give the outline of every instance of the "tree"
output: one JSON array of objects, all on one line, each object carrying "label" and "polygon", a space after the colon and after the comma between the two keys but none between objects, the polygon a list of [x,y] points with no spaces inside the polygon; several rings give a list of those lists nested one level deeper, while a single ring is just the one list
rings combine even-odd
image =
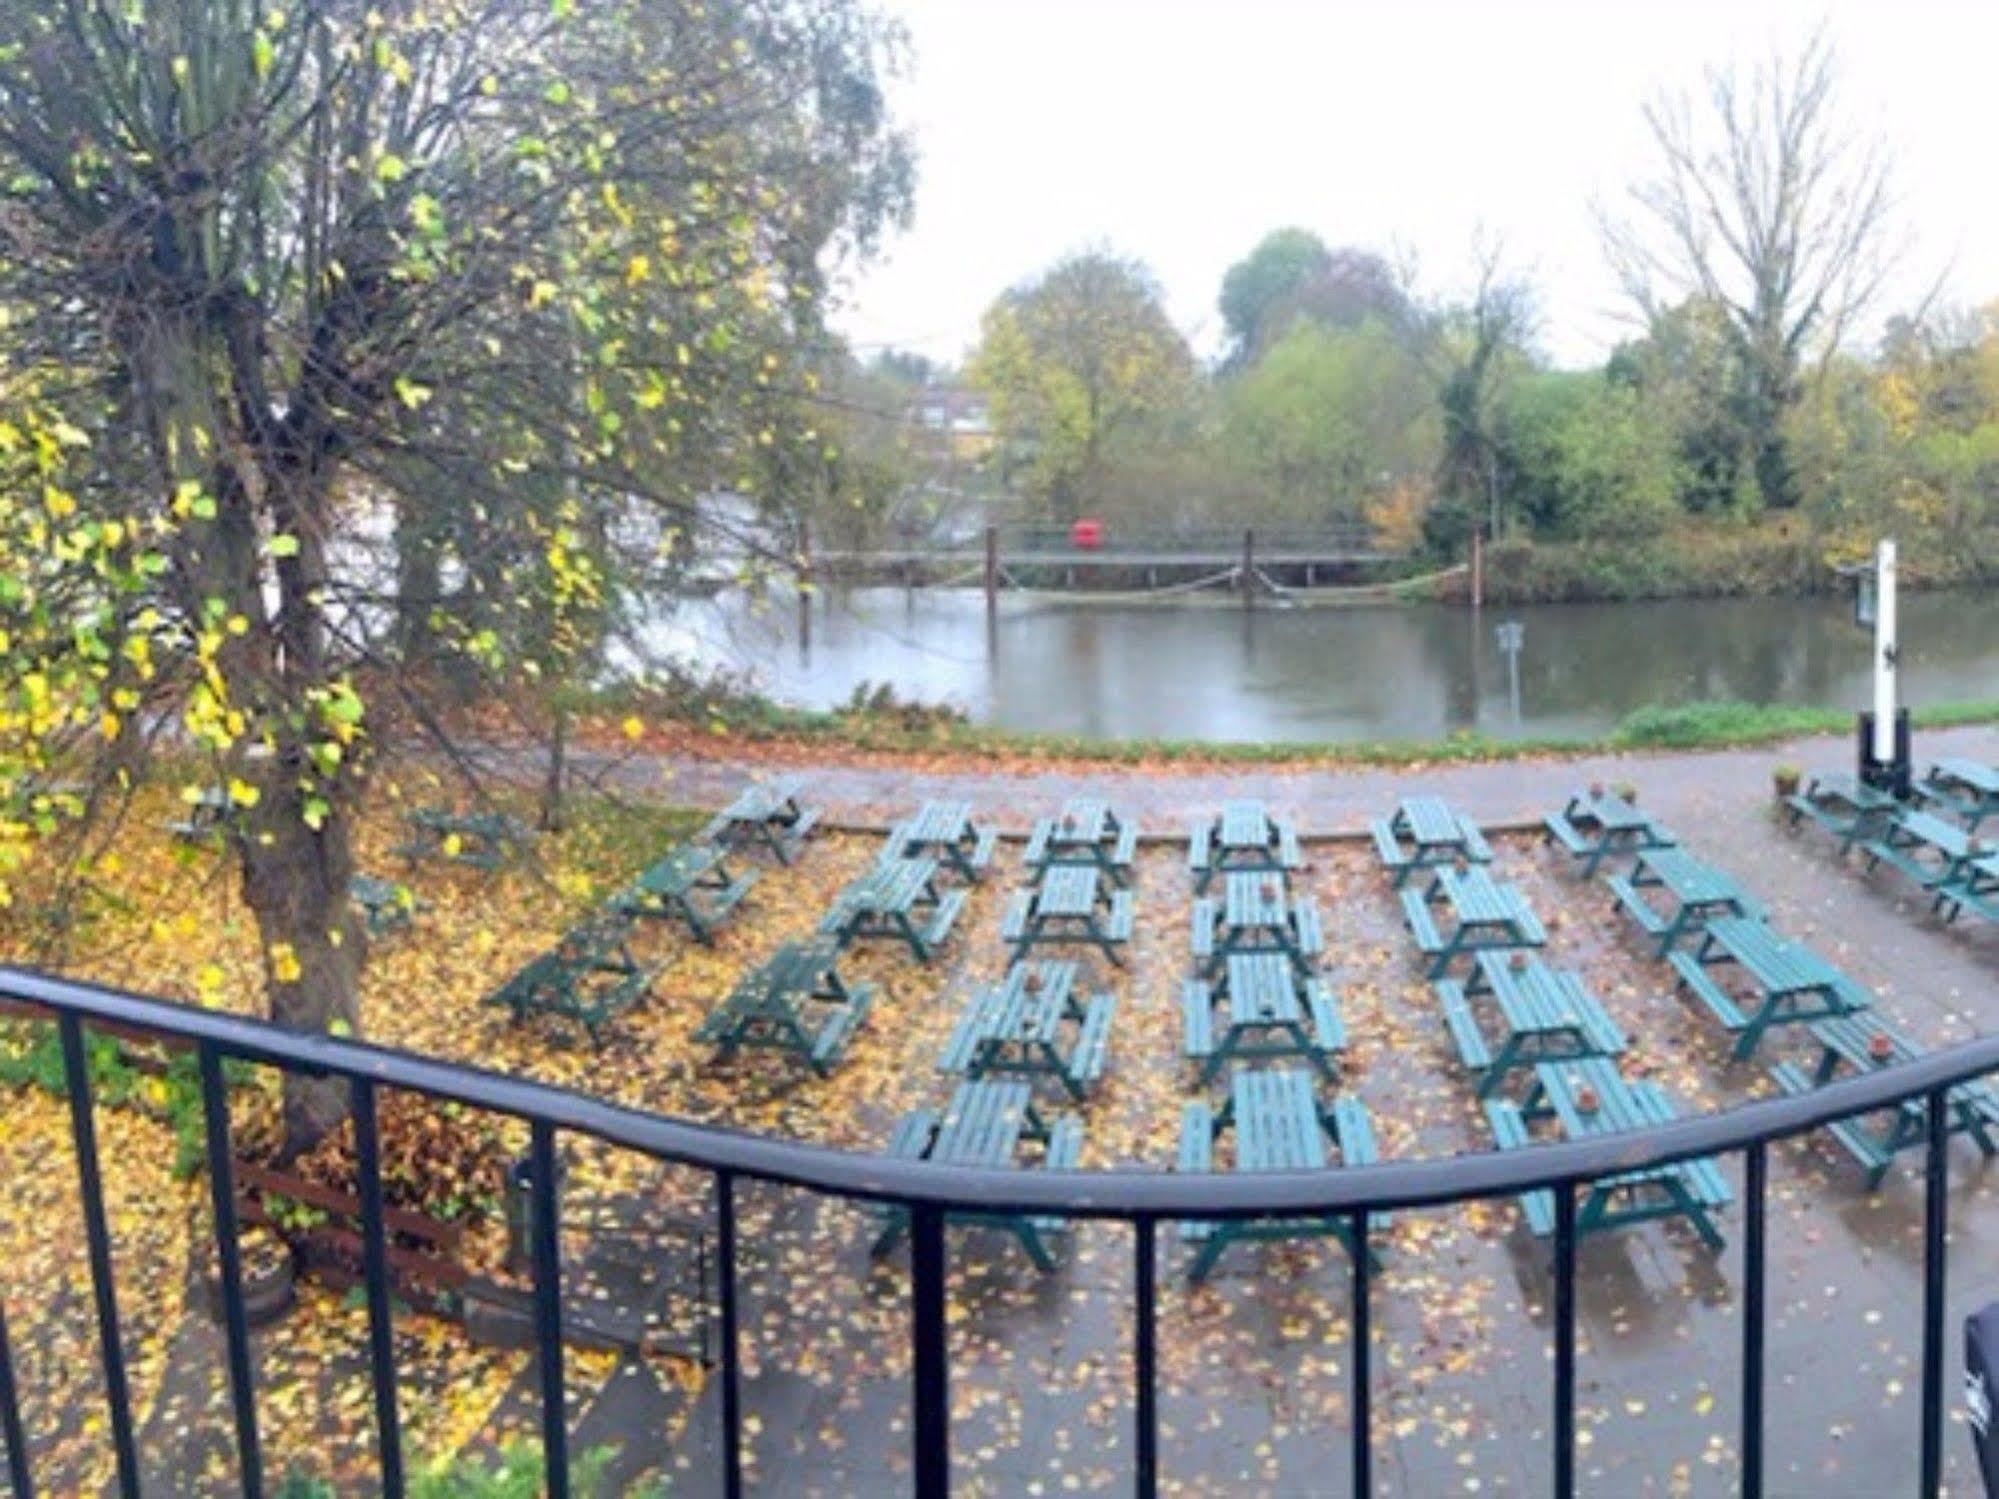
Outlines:
[{"label": "tree", "polygon": [[987,311],[969,377],[989,398],[994,429],[1054,519],[1067,522],[1102,504],[1113,445],[1147,423],[1162,420],[1186,404],[1194,378],[1193,355],[1166,313],[1158,285],[1142,265],[1099,250],[1070,256],[1033,281],[1004,294]]},{"label": "tree", "polygon": [[1426,351],[1436,385],[1443,427],[1437,486],[1439,504],[1433,508],[1426,528],[1439,550],[1461,549],[1471,528],[1482,524],[1495,539],[1502,526],[1501,462],[1503,397],[1509,380],[1522,364],[1532,321],[1532,296],[1527,284],[1505,273],[1498,245],[1480,248],[1476,282],[1469,302],[1444,309],[1433,318]]},{"label": "tree", "polygon": [[[89,815],[119,762],[88,750],[158,724],[201,758],[236,806],[230,847],[263,942],[270,1013],[302,1030],[355,1030],[364,937],[348,906],[352,826],[373,748],[392,727],[439,727],[429,680],[398,653],[421,634],[495,680],[578,668],[617,581],[611,538],[632,542],[635,566],[703,519],[695,497],[750,470],[760,450],[797,440],[801,373],[786,351],[816,327],[829,254],[867,246],[906,203],[910,157],[886,117],[877,80],[894,38],[846,0],[303,0],[282,10],[249,0],[55,0],[0,10],[0,305],[6,308],[0,439],[0,780],[11,794],[69,760],[95,769],[94,789],[59,810]],[[347,1091],[334,1082],[287,1076],[287,1139],[302,1147],[343,1115]],[[17,867],[53,818],[0,823],[0,859]],[[408,544],[383,561],[384,513]]]},{"label": "tree", "polygon": [[1288,518],[1304,522],[1361,518],[1371,500],[1414,477],[1428,478],[1438,459],[1439,427],[1435,394],[1426,371],[1398,336],[1374,321],[1349,330],[1300,321],[1223,389],[1226,441],[1239,467],[1260,479],[1262,490]]},{"label": "tree", "polygon": [[1649,320],[1691,297],[1721,309],[1731,344],[1754,472],[1765,504],[1784,509],[1799,499],[1784,439],[1785,416],[1798,403],[1806,361],[1829,354],[1877,297],[1890,264],[1888,167],[1878,146],[1851,138],[1837,124],[1836,55],[1821,33],[1789,61],[1778,58],[1750,72],[1710,70],[1701,111],[1686,96],[1662,95],[1646,107],[1645,119],[1660,161],[1657,175],[1632,187],[1630,216],[1599,215],[1607,251],[1628,292]]},{"label": "tree", "polygon": [[1302,316],[1326,326],[1352,328],[1372,319],[1392,328],[1405,328],[1411,321],[1412,309],[1392,268],[1378,254],[1351,247],[1328,248],[1318,236],[1299,227],[1274,230],[1224,275],[1219,306],[1231,341],[1229,363],[1238,368],[1256,360]]},{"label": "tree", "polygon": [[1513,507],[1539,537],[1576,538],[1646,535],[1662,529],[1678,511],[1679,477],[1674,433],[1652,413],[1636,392],[1593,371],[1540,372],[1518,378],[1506,395],[1504,419],[1504,488]]}]

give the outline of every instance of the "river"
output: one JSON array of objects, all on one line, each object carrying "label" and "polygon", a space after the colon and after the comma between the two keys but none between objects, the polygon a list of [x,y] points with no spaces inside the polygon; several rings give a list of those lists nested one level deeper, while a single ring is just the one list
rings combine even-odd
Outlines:
[{"label": "river", "polygon": [[[653,645],[702,663],[746,671],[777,698],[806,706],[832,706],[863,682],[890,682],[899,695],[954,702],[984,724],[1094,736],[1254,741],[1429,738],[1471,728],[1496,736],[1597,736],[1643,704],[1718,699],[1860,707],[1868,700],[1871,632],[1853,623],[1851,601],[1837,598],[1710,599],[1469,609],[1441,605],[1332,609],[1194,603],[1175,606],[1087,606],[1006,600],[991,631],[978,592],[869,588],[827,592],[814,607],[809,646],[802,641],[791,599],[754,607],[735,594],[686,606],[654,628]],[[1999,697],[1999,589],[1902,595],[1902,684],[1905,703]],[[1502,647],[1500,625],[1521,626],[1517,664]]]}]

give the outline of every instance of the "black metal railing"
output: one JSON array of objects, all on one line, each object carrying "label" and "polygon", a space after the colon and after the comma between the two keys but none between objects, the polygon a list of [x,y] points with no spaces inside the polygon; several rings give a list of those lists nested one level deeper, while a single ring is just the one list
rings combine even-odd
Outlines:
[{"label": "black metal railing", "polygon": [[[547,1492],[569,1493],[555,1163],[559,1136],[584,1136],[711,1174],[717,1223],[722,1490],[733,1497],[743,1488],[737,1251],[737,1184],[745,1179],[906,1208],[911,1225],[914,1477],[918,1495],[944,1494],[950,1482],[945,1220],[959,1209],[1119,1221],[1135,1229],[1135,1486],[1146,1497],[1157,1491],[1156,1229],[1173,1220],[1347,1216],[1353,1245],[1364,1245],[1373,1216],[1548,1188],[1555,1198],[1552,1468],[1557,1495],[1575,1491],[1577,1188],[1598,1178],[1711,1154],[1744,1153],[1746,1227],[1740,1430],[1742,1493],[1763,1492],[1767,1148],[1773,1142],[1845,1117],[1921,1098],[1926,1108],[1919,1492],[1935,1496],[1941,1484],[1944,1393],[1948,1089],[1999,1070],[1999,1036],[1990,1036],[1800,1095],[1762,1101],[1629,1134],[1542,1145],[1523,1151],[1380,1163],[1332,1171],[1202,1175],[972,1170],[868,1156],[677,1121],[542,1084],[406,1053],[0,966],[0,999],[49,1013],[60,1030],[119,1488],[138,1495],[138,1462],[93,1123],[84,1029],[95,1022],[194,1047],[199,1057],[237,1454],[245,1493],[262,1491],[256,1399],[241,1285],[222,1063],[228,1058],[349,1081],[352,1089],[381,1488],[393,1497],[403,1485],[376,1106],[378,1089],[400,1089],[522,1120],[531,1127],[532,1267]],[[1370,1273],[1366,1254],[1354,1254],[1351,1289],[1352,1492],[1372,1492]],[[15,1494],[34,1492],[3,1315],[0,1319],[0,1426]]]}]

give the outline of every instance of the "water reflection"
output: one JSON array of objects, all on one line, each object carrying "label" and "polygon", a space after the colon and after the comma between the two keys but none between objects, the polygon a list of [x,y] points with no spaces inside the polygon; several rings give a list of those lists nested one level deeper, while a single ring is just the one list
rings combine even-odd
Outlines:
[{"label": "water reflection", "polygon": [[[1097,608],[1023,607],[1011,599],[990,619],[979,593],[874,589],[827,592],[815,606],[809,647],[790,599],[752,608],[734,597],[688,606],[655,628],[658,645],[750,672],[777,695],[813,706],[838,702],[862,681],[891,682],[900,694],[958,702],[983,722],[1089,735],[1240,739],[1426,737],[1473,727],[1492,734],[1577,735],[1602,732],[1640,704],[1718,698],[1860,707],[1866,701],[1870,640],[1839,599],[1688,600],[1625,604],[1510,607],[1478,616],[1454,606],[1321,610],[1211,606]],[[1905,595],[1902,626],[1904,694],[1913,703],[1999,693],[1999,592]],[[1522,624],[1517,714],[1497,624]]]}]

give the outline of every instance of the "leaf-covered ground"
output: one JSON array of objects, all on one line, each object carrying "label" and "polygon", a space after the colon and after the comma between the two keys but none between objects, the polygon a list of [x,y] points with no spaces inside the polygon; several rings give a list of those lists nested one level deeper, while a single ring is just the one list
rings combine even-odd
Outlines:
[{"label": "leaf-covered ground", "polygon": [[[856,833],[821,836],[795,870],[770,870],[712,950],[667,931],[641,931],[640,953],[660,968],[654,995],[599,1049],[557,1027],[514,1027],[479,998],[687,829],[685,814],[634,805],[586,807],[572,832],[541,840],[534,863],[490,876],[427,864],[410,877],[425,909],[369,963],[363,1015],[370,1038],[566,1084],[667,1113],[862,1150],[879,1146],[900,1111],[947,1096],[935,1056],[972,987],[1005,971],[997,930],[1004,893],[1019,877],[1018,845],[1007,845],[934,965],[880,945],[856,950],[846,968],[882,991],[843,1068],[822,1082],[758,1052],[718,1068],[690,1033],[747,964],[813,926],[837,887],[872,859],[878,841]],[[1790,1487],[1859,1495],[1907,1486],[1917,1411],[1921,1186],[1904,1168],[1871,1198],[1849,1163],[1814,1142],[1775,1153],[1772,1184],[1771,1474]],[[1511,1492],[1544,1486],[1549,1412],[1549,1257],[1504,1202],[1401,1215],[1384,1241],[1376,1289],[1373,1399],[1383,1492]],[[899,1486],[907,1469],[907,1266],[903,1251],[872,1262],[865,1213],[776,1188],[746,1187],[743,1258],[751,1476],[767,1491],[843,1493]],[[1205,1288],[1186,1286],[1182,1246],[1162,1236],[1162,1462],[1176,1492],[1317,1492],[1345,1485],[1350,1370],[1348,1265],[1331,1242],[1234,1249]],[[1062,1271],[1039,1277],[1008,1238],[974,1228],[953,1230],[954,1456],[964,1486],[988,1492],[1121,1491],[1130,1480],[1130,1232],[1092,1225],[1076,1230]],[[1740,1210],[1729,1211],[1722,1256],[1660,1225],[1587,1241],[1582,1252],[1582,1468],[1594,1492],[1726,1493],[1735,1482]],[[98,1111],[143,1450],[164,1491],[229,1491],[227,1404],[218,1339],[198,1301],[208,1255],[201,1183],[173,1180],[171,1128],[137,1108]],[[55,1490],[92,1488],[110,1472],[65,1108],[43,1093],[6,1093],[0,1204],[6,1308],[43,1481]],[[1489,1141],[1366,845],[1318,844],[1303,883],[1326,917],[1328,962],[1351,1035],[1341,1083],[1368,1104],[1387,1157],[1483,1149]],[[1671,815],[1689,842],[1771,898],[1777,919],[1874,983],[1889,1014],[1932,1043],[1994,1018],[1986,959],[1836,869],[1821,846],[1775,835],[1762,811],[1694,794]],[[68,946],[40,956],[68,970],[223,1006],[254,1008],[262,955],[224,866],[155,832],[171,809],[140,805]],[[1169,1167],[1190,1079],[1177,1054],[1191,883],[1170,844],[1142,855],[1133,967],[1096,974],[1119,997],[1108,1078],[1086,1106],[1086,1167]],[[1759,1068],[1729,1065],[1706,1019],[1671,998],[1668,971],[1626,938],[1600,885],[1583,885],[1530,840],[1506,838],[1497,857],[1551,926],[1552,956],[1582,969],[1633,1042],[1626,1071],[1656,1077],[1688,1110],[1721,1107],[1764,1091]],[[274,1469],[307,1461],[360,1491],[373,1457],[363,1315],[349,1297],[314,1291],[259,1341],[263,1426]],[[620,1446],[619,1481],[653,1475],[705,1490],[713,1471],[714,1392],[693,1362],[572,1352],[568,1395],[579,1442]],[[446,1323],[407,1312],[398,1323],[408,1451],[483,1452],[535,1426],[534,1373],[524,1354],[474,1347]],[[707,1184],[696,1175],[572,1140],[565,1249],[579,1264],[591,1254],[594,1220],[706,1215]],[[1956,1300],[1974,1305],[1993,1257],[1992,1170],[1962,1145],[1953,1151]],[[392,874],[398,806],[387,797],[361,839],[364,866]],[[44,936],[24,909],[4,934],[8,950],[29,953]],[[885,796],[840,810],[861,817],[906,809]],[[476,1235],[474,1257],[497,1262],[500,1230]]]}]

